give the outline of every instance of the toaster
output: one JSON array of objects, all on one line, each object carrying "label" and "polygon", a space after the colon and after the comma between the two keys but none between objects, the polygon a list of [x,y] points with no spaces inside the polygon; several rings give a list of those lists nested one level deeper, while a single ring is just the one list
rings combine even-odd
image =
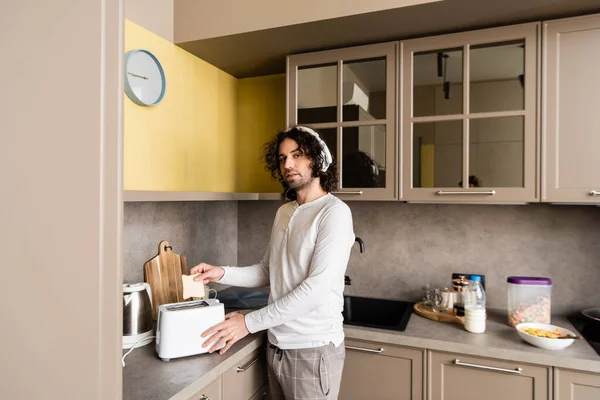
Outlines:
[{"label": "toaster", "polygon": [[201,334],[208,329],[224,321],[224,305],[216,299],[205,299],[201,300],[160,305],[158,309],[158,316],[156,338],[156,350],[158,357],[164,361],[169,361],[170,359],[200,354],[209,352],[210,346],[201,347],[208,337],[202,338]]}]

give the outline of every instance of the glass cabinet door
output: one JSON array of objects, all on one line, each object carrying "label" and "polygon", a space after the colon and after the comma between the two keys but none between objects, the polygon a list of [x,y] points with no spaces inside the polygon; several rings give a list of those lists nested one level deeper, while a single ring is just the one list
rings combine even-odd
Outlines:
[{"label": "glass cabinet door", "polygon": [[455,188],[461,186],[463,163],[463,141],[462,120],[415,123],[413,129],[414,156],[413,161],[413,186],[419,188]]},{"label": "glass cabinet door", "polygon": [[537,55],[539,23],[521,25],[411,40],[403,43],[402,146],[402,199],[410,201],[460,202],[530,202],[539,200],[537,178],[538,174],[537,81]]},{"label": "glass cabinet door", "polygon": [[396,153],[397,142],[396,115],[396,43],[379,44],[296,55],[288,57],[288,106],[287,125],[292,126],[298,124],[310,126],[322,136],[330,149],[339,174],[338,188],[334,193],[345,200],[393,200],[398,198],[398,187]]},{"label": "glass cabinet door", "polygon": [[413,116],[418,117],[462,114],[463,110],[463,48],[458,49],[441,49],[416,53],[413,59],[414,71],[412,100],[413,104]]},{"label": "glass cabinet door", "polygon": [[298,124],[309,124],[333,122],[337,122],[337,97],[338,93],[337,86],[337,64],[332,65],[310,66],[298,68],[297,77],[298,82],[297,99]]}]

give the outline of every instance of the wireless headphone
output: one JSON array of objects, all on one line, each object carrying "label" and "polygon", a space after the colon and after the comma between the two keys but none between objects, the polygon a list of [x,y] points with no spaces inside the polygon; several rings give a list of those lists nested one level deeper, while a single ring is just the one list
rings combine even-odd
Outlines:
[{"label": "wireless headphone", "polygon": [[321,155],[323,159],[323,165],[321,169],[323,173],[328,169],[332,162],[332,157],[330,152],[326,144],[320,137],[318,133],[310,128],[303,126],[296,126],[291,128],[286,131],[287,132],[295,128],[306,133],[308,133],[315,137],[321,146],[322,150]]}]

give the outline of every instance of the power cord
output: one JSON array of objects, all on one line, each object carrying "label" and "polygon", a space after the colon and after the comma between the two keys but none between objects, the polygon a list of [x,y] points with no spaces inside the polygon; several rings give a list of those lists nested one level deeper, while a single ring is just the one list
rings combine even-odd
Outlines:
[{"label": "power cord", "polygon": [[[125,363],[124,361],[127,355],[128,355],[137,347],[139,343],[155,338],[157,336],[149,336],[151,337],[147,337],[140,340],[133,345],[128,352],[123,355],[122,360],[122,367],[125,367]],[[150,342],[146,343],[147,344]]]}]

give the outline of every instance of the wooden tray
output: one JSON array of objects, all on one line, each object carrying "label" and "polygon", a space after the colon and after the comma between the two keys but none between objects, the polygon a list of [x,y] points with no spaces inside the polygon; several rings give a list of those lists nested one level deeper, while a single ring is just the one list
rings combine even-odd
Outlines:
[{"label": "wooden tray", "polygon": [[433,312],[430,306],[426,306],[423,302],[419,302],[414,305],[414,311],[419,315],[426,318],[437,321],[453,323],[464,324],[464,317],[456,316],[452,314],[446,313]]}]

